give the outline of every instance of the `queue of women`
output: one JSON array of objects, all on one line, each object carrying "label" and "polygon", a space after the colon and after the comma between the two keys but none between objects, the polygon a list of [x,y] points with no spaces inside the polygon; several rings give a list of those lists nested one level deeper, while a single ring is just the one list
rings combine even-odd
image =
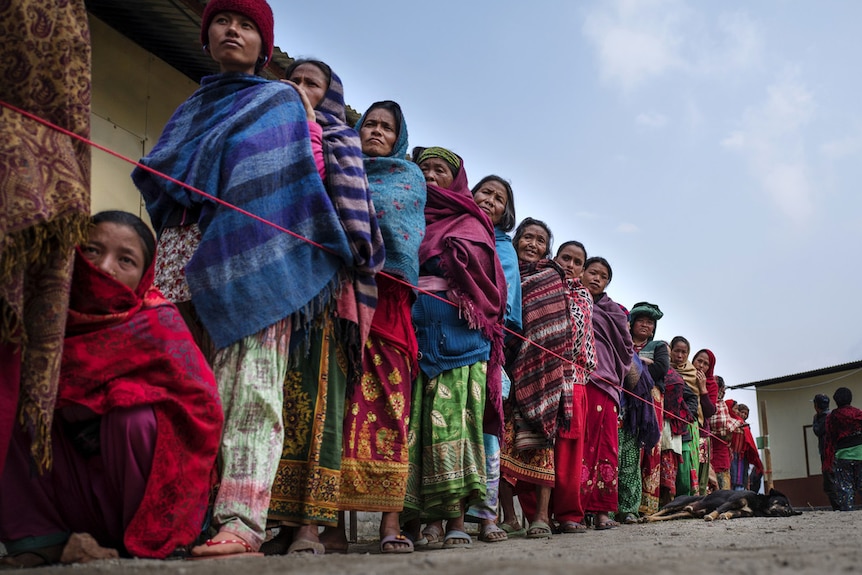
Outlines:
[{"label": "queue of women", "polygon": [[[713,466],[716,485],[730,488],[727,438],[743,426],[720,400],[713,353],[705,349],[693,354],[685,337],[666,343],[654,338],[661,310],[644,301],[627,310],[606,293],[614,273],[610,263],[571,239],[552,252],[553,236],[546,223],[529,217],[516,224],[514,191],[507,180],[491,174],[470,189],[464,159],[445,147],[414,148],[409,159],[407,123],[397,102],[375,102],[353,128],[346,124],[343,85],[334,71],[320,61],[296,61],[282,83],[257,76],[273,50],[273,15],[265,0],[210,0],[203,15],[201,43],[220,68],[173,115],[156,146],[131,176],[143,195],[156,235],[135,215],[107,211],[92,217],[89,238],[77,248],[51,445],[54,459],[50,472],[35,473],[25,433],[13,434],[0,483],[0,538],[17,566],[57,562],[71,532],[85,532],[124,555],[161,558],[180,552],[197,559],[268,554],[346,552],[345,511],[380,512],[380,552],[406,553],[418,548],[466,548],[474,544],[464,520],[479,522],[479,540],[493,544],[514,537],[543,538],[632,523],[676,495],[706,490]],[[212,195],[208,198],[162,177],[161,173]]]}]

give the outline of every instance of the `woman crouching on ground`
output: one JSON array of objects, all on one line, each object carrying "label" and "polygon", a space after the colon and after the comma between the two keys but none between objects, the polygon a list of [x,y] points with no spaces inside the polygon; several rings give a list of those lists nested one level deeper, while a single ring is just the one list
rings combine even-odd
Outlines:
[{"label": "woman crouching on ground", "polygon": [[78,248],[75,262],[56,414],[52,434],[54,464],[51,472],[34,476],[24,432],[19,429],[0,484],[0,537],[11,556],[7,563],[17,566],[33,566],[57,561],[70,533],[90,533],[99,544],[136,557],[163,558],[195,540],[202,530],[223,421],[214,376],[177,310],[153,287],[155,239],[140,218],[125,212],[111,211],[95,214],[89,240]]}]

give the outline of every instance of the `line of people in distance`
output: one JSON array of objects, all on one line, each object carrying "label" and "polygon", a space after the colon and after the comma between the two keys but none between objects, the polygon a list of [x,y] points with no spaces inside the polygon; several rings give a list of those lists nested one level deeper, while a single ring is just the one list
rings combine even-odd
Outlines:
[{"label": "line of people in distance", "polygon": [[[200,42],[221,69],[174,112],[159,141],[131,176],[143,196],[157,239],[135,215],[107,211],[92,218],[89,237],[77,250],[52,443],[55,464],[48,474],[32,474],[27,436],[15,435],[0,483],[0,538],[12,555],[33,564],[56,561],[71,532],[90,532],[100,544],[134,556],[164,558],[179,551],[194,558],[347,551],[345,511],[380,511],[380,553],[408,553],[420,545],[461,549],[473,545],[464,518],[477,518],[480,540],[494,544],[520,534],[533,539],[573,533],[609,529],[649,512],[675,495],[707,489],[711,457],[722,450],[700,430],[729,435],[743,428],[741,409],[731,412],[721,400],[713,352],[701,349],[689,362],[690,344],[680,336],[667,344],[653,337],[662,310],[644,301],[627,310],[607,295],[613,267],[577,241],[566,241],[552,255],[553,233],[543,221],[525,217],[515,229],[515,197],[509,181],[491,174],[469,188],[464,159],[445,147],[410,147],[402,107],[389,100],[374,103],[353,127],[347,125],[343,87],[337,74],[319,60],[295,61],[282,83],[257,75],[273,53],[273,14],[265,0],[210,0],[203,15]],[[713,459],[718,487],[731,484],[729,455]],[[203,197],[149,169],[211,194],[228,205]],[[236,207],[296,233],[291,235],[247,216]],[[516,514],[516,496],[530,524],[522,526]]]}]

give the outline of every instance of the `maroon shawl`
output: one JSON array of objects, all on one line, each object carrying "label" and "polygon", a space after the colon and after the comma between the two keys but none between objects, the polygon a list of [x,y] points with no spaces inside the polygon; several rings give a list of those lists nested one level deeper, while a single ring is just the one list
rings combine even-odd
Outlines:
[{"label": "maroon shawl", "polygon": [[[731,439],[731,450],[737,453],[748,463],[754,465],[756,470],[761,473],[763,472],[763,467],[755,441],[748,425],[744,425],[735,431]],[[726,400],[726,404],[729,410],[730,416],[736,420],[744,423],[744,421],[732,407],[738,403],[734,400]]]},{"label": "maroon shawl", "polygon": [[682,435],[686,433],[688,429],[688,424],[696,421],[696,414],[691,414],[687,408],[683,393],[683,389],[687,385],[678,372],[670,367],[663,380],[665,385],[664,402],[665,420],[668,421],[673,435]]},{"label": "maroon shawl", "polygon": [[112,409],[148,405],[153,407],[158,427],[152,469],[142,501],[124,535],[125,548],[135,556],[164,558],[179,546],[191,543],[200,532],[207,505],[223,422],[223,416],[214,376],[176,308],[152,286],[154,265],[149,267],[135,293],[93,266],[78,252],[75,263],[57,407],[81,405],[101,415]]},{"label": "maroon shawl", "polygon": [[862,410],[852,406],[848,405],[834,409],[830,412],[826,420],[825,451],[824,456],[823,469],[827,471],[831,471],[835,458],[836,447],[839,441],[856,434],[862,433]]},{"label": "maroon shawl", "polygon": [[471,328],[478,329],[491,343],[491,351],[487,369],[486,400],[483,428],[485,433],[501,435],[503,422],[501,377],[503,336],[501,327],[506,305],[507,290],[504,274],[496,252],[494,229],[486,214],[477,206],[470,193],[463,162],[449,190],[427,183],[427,197],[425,209],[426,234],[419,248],[420,265],[433,258],[439,258],[439,264],[449,285],[447,296],[460,307]]},{"label": "maroon shawl", "polygon": [[627,315],[623,309],[606,294],[602,294],[594,301],[593,310],[593,322],[597,360],[596,370],[591,374],[589,381],[598,387],[613,398],[614,402],[619,406],[620,392],[624,379],[630,368],[634,351]]},{"label": "maroon shawl", "polygon": [[534,263],[520,263],[523,335],[530,341],[512,338],[513,357],[510,363],[513,383],[513,398],[524,420],[548,439],[554,439],[558,428],[569,429],[573,407],[574,357],[574,335],[569,313],[569,292],[564,273],[555,262],[544,259]]}]

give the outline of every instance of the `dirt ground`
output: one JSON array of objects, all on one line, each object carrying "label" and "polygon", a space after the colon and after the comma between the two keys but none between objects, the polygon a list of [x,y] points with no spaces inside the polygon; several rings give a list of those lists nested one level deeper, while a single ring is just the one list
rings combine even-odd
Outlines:
[{"label": "dirt ground", "polygon": [[488,544],[475,541],[471,549],[449,550],[423,550],[408,554],[382,556],[377,550],[376,542],[353,544],[348,555],[246,558],[200,561],[107,560],[86,565],[60,566],[32,569],[27,573],[67,575],[121,573],[140,575],[232,575],[236,573],[259,575],[278,575],[301,573],[305,575],[348,574],[411,575],[415,573],[520,575],[534,573],[654,574],[753,575],[783,573],[816,574],[862,572],[862,512],[807,511],[801,515],[789,518],[747,518],[709,523],[699,520],[682,520],[651,524],[624,526],[611,530],[574,535],[558,535],[546,540],[513,539],[504,543]]}]

